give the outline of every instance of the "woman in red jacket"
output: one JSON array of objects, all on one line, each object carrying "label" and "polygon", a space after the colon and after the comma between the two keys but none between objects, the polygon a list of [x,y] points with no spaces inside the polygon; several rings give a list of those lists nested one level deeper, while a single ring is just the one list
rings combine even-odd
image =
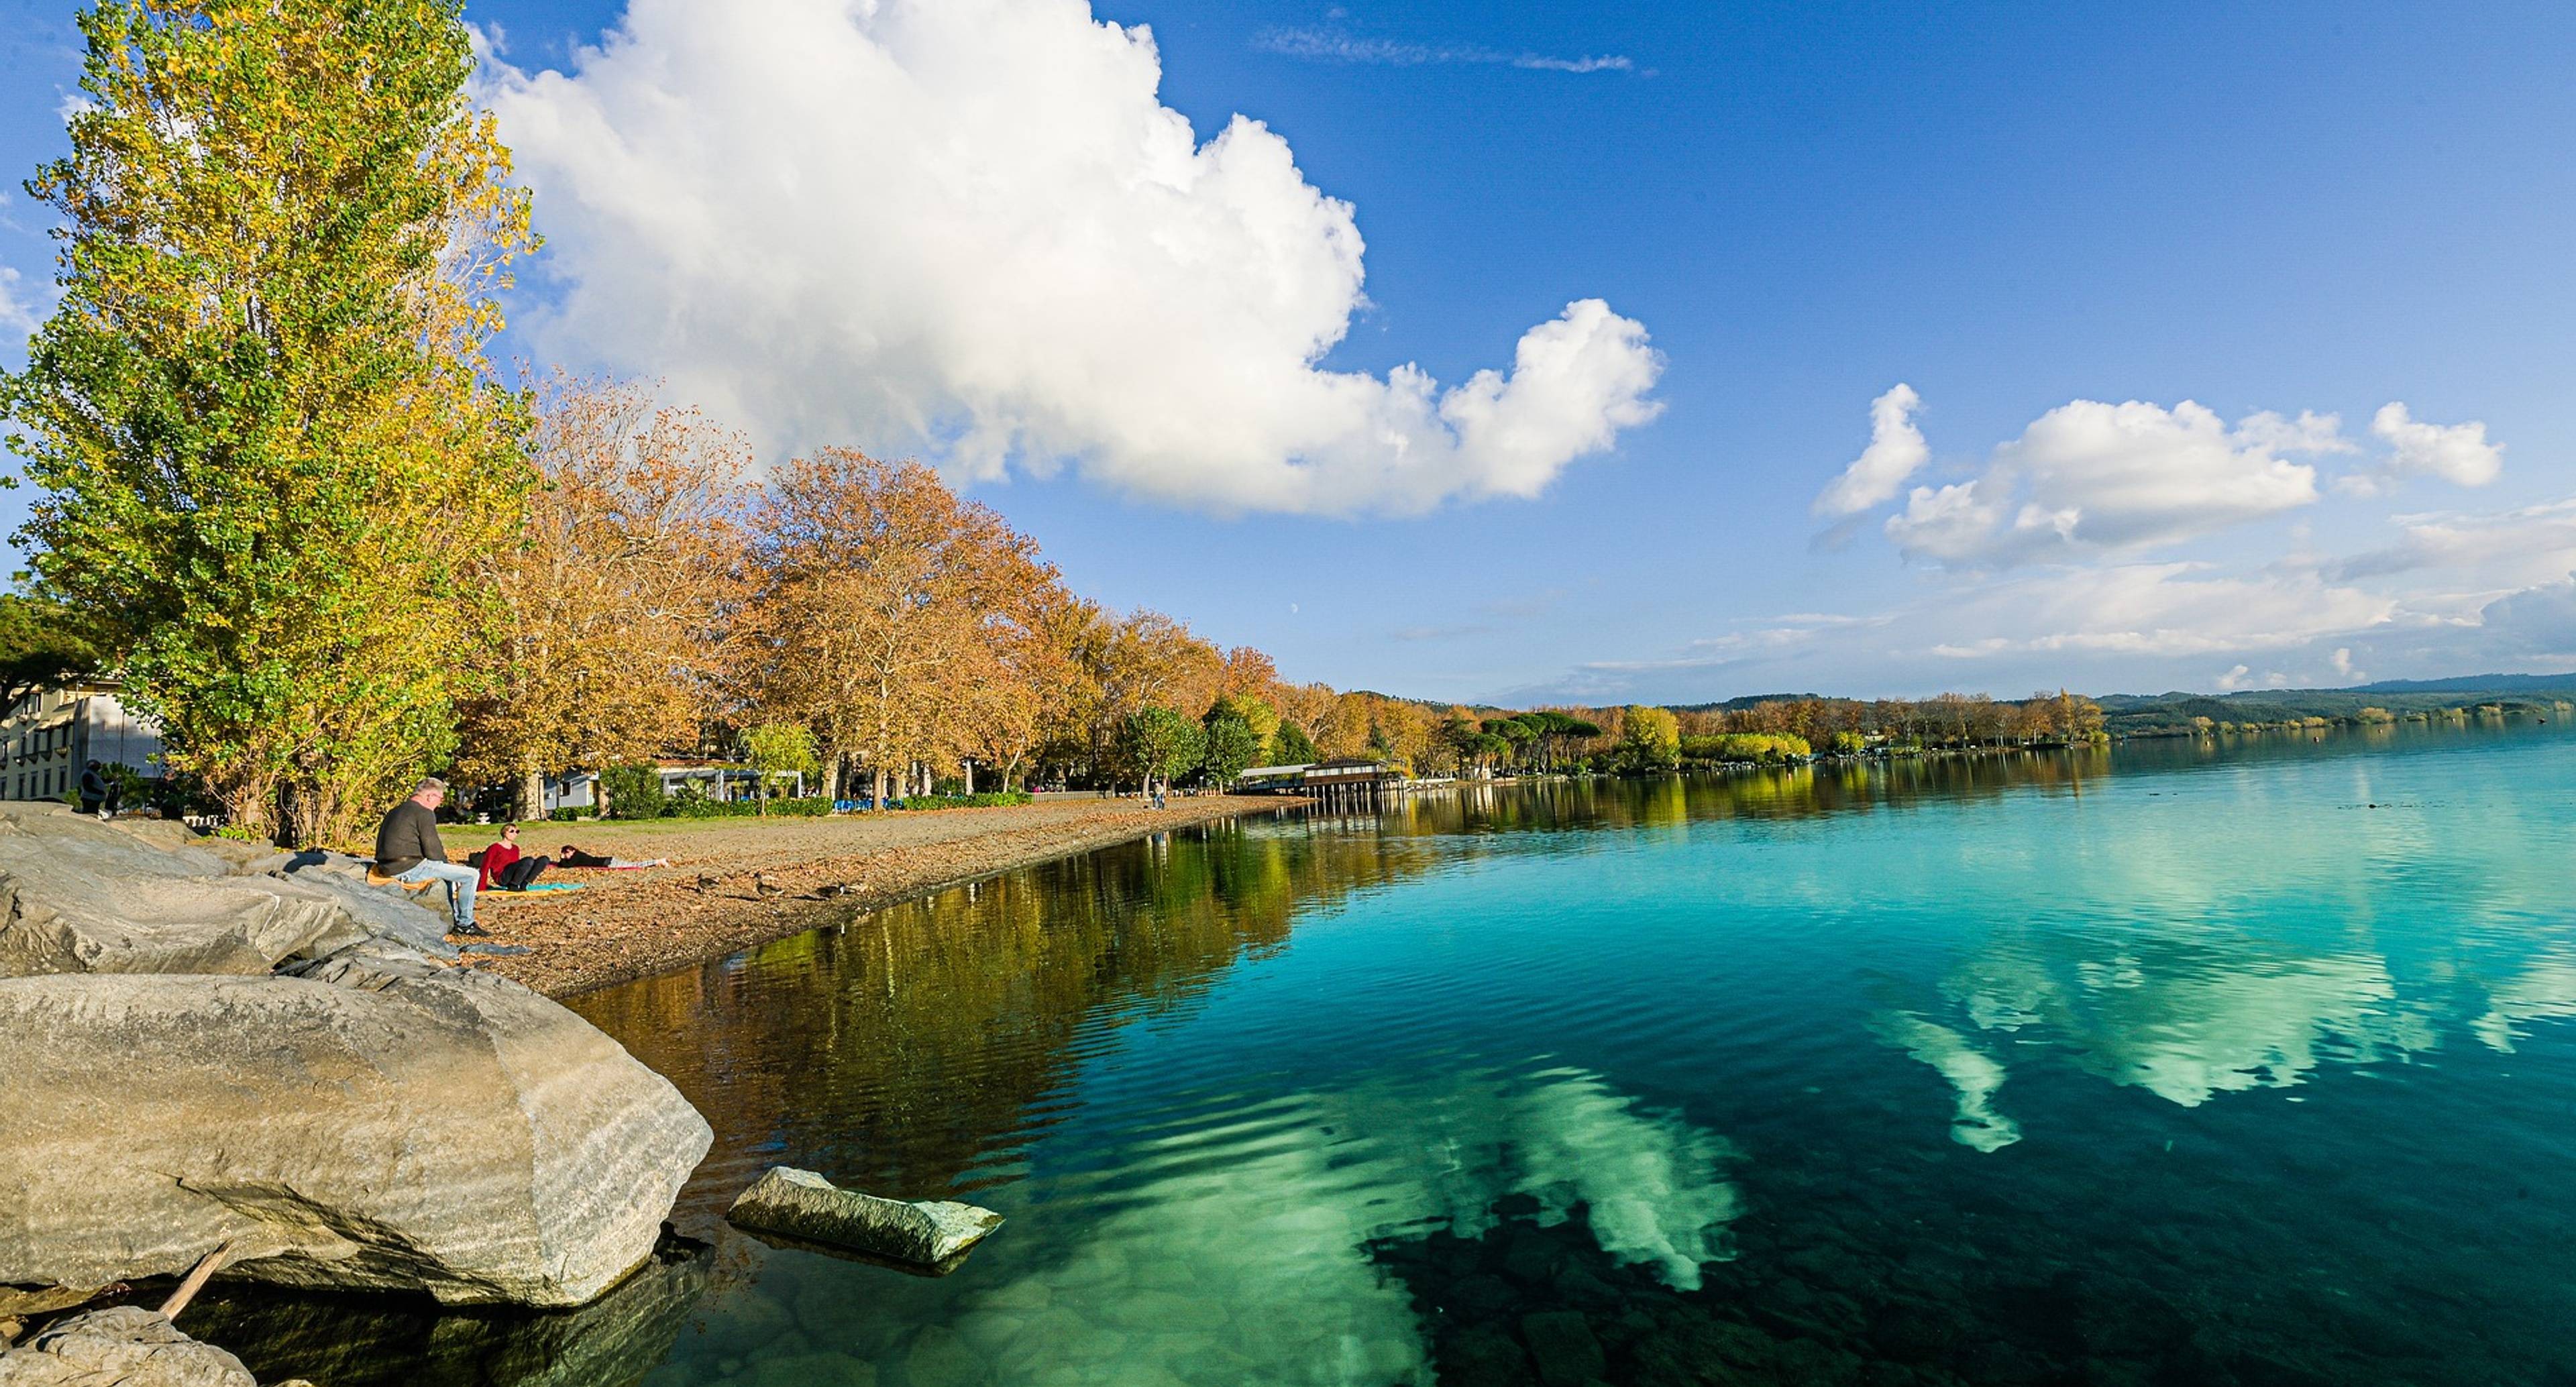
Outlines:
[{"label": "woman in red jacket", "polygon": [[500,840],[484,851],[481,858],[481,880],[478,890],[524,891],[553,863],[546,856],[524,857],[518,845],[518,827],[514,824],[505,826]]}]

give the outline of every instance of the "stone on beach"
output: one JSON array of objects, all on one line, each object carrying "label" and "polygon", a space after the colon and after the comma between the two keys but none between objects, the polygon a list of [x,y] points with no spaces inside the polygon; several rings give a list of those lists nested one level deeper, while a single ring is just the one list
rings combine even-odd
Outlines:
[{"label": "stone on beach", "polygon": [[0,1122],[0,1282],[78,1285],[177,1273],[227,1238],[236,1246],[229,1275],[305,1287],[426,1291],[444,1302],[574,1306],[591,1300],[648,1259],[677,1190],[711,1143],[709,1127],[671,1085],[582,1019],[511,982],[438,964],[377,941],[288,977],[58,975],[0,979],[0,1052],[10,1055],[9,1101]]},{"label": "stone on beach", "polygon": [[904,1202],[841,1189],[814,1172],[781,1166],[771,1168],[731,1204],[726,1217],[740,1227],[816,1243],[845,1247],[900,1261],[937,1266],[965,1253],[1003,1222],[1002,1216],[975,1206],[948,1201]]}]

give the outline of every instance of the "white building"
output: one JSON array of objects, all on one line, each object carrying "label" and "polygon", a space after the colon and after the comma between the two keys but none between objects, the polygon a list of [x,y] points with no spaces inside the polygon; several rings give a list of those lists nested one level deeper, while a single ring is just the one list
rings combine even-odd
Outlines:
[{"label": "white building", "polygon": [[113,679],[98,679],[28,693],[0,719],[0,751],[6,751],[6,764],[0,767],[0,798],[23,800],[76,797],[82,769],[90,759],[124,766],[147,778],[158,778],[165,772],[160,760],[163,748],[158,725],[126,710],[118,696],[121,685]]}]

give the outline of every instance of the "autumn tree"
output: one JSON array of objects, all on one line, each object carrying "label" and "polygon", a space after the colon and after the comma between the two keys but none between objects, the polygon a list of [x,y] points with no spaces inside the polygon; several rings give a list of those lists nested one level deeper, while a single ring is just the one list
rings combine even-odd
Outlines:
[{"label": "autumn tree", "polygon": [[691,410],[660,406],[642,384],[581,382],[558,376],[541,393],[531,451],[541,479],[517,540],[485,557],[481,575],[494,594],[499,655],[494,689],[465,707],[463,768],[470,776],[518,784],[523,815],[543,804],[542,776],[565,769],[647,761],[695,743],[722,665],[722,625],[739,596],[737,552],[749,447]]},{"label": "autumn tree", "polygon": [[1619,750],[1620,759],[1627,768],[1641,771],[1664,770],[1677,764],[1680,750],[1678,721],[1670,711],[1659,707],[1633,706],[1626,709]]},{"label": "autumn tree", "polygon": [[514,533],[529,472],[520,450],[524,402],[489,379],[481,348],[502,323],[497,297],[513,258],[533,247],[526,194],[508,184],[508,154],[464,92],[476,60],[458,0],[104,0],[78,18],[87,46],[66,155],[41,168],[28,191],[58,216],[60,302],[4,389],[11,445],[40,494],[20,535],[44,591],[70,605],[114,650],[132,703],[160,721],[171,767],[202,777],[236,825],[296,843],[334,841],[454,746],[454,704],[486,667],[487,610],[472,579],[485,555]]},{"label": "autumn tree", "polygon": [[773,480],[753,519],[754,588],[744,620],[743,677],[760,706],[811,725],[820,740],[828,792],[838,796],[843,770],[855,761],[870,770],[877,798],[888,795],[890,776],[919,762],[951,764],[975,744],[976,688],[988,691],[979,711],[995,714],[992,687],[1014,677],[1010,647],[1031,636],[1039,614],[1032,599],[1056,585],[1056,571],[988,507],[958,499],[931,470],[916,463],[888,463],[837,447],[792,463]]}]

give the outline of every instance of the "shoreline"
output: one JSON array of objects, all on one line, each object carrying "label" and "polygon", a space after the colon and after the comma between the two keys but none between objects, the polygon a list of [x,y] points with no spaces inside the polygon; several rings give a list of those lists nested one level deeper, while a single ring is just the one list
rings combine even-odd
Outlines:
[{"label": "shoreline", "polygon": [[[1204,795],[1173,799],[1159,812],[1133,799],[1065,800],[1002,808],[913,811],[841,818],[545,823],[521,826],[526,851],[551,855],[563,841],[622,857],[670,857],[671,867],[626,871],[550,870],[545,882],[580,882],[579,893],[481,894],[476,919],[491,937],[467,943],[528,947],[530,953],[507,956],[467,955],[471,967],[515,980],[558,1002],[656,974],[707,963],[854,914],[875,910],[1000,873],[1225,819],[1278,813],[1307,803],[1288,797]],[[488,830],[450,832],[451,852],[468,853],[498,835]]]}]

